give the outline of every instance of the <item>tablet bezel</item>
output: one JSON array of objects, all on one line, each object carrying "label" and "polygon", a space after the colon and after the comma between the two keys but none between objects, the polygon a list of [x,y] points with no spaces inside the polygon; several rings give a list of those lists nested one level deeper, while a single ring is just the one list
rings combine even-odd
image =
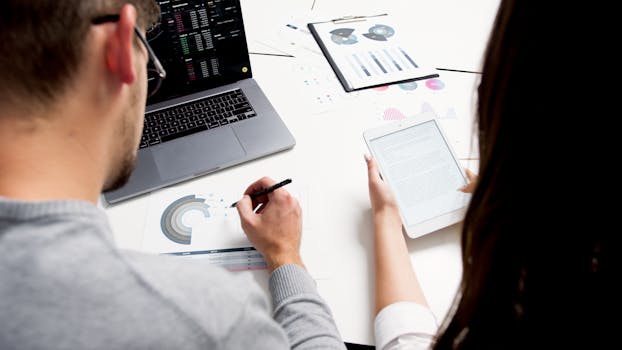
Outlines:
[{"label": "tablet bezel", "polygon": [[[433,121],[438,129],[454,161],[458,167],[464,183],[466,185],[468,181],[463,167],[443,130],[442,126],[438,121],[434,114],[430,112],[426,112],[418,115],[378,127],[366,130],[363,134],[366,145],[373,157],[377,160],[380,173],[383,178],[389,178],[385,175],[384,166],[378,159],[377,155],[371,145],[372,141],[396,132],[400,131],[431,121]],[[401,207],[398,202],[399,212],[404,232],[411,238],[416,238],[454,224],[463,220],[469,202],[467,201],[464,206],[419,223],[413,225],[407,226],[404,214]],[[396,191],[390,182],[388,185],[392,192]]]}]

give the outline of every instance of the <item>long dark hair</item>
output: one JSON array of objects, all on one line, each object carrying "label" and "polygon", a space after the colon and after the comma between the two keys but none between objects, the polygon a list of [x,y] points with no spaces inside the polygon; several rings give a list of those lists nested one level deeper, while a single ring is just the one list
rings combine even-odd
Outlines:
[{"label": "long dark hair", "polygon": [[[582,336],[591,337],[600,313],[594,309],[601,306],[596,299],[601,288],[602,252],[601,233],[582,224],[572,215],[588,215],[583,211],[590,203],[576,202],[572,191],[562,185],[564,174],[572,171],[559,157],[573,149],[562,125],[569,120],[564,113],[571,112],[567,105],[582,102],[567,100],[575,97],[569,79],[556,69],[571,51],[572,46],[558,41],[571,35],[561,31],[571,20],[563,20],[558,24],[553,12],[547,11],[532,1],[502,0],[486,52],[478,95],[478,103],[475,127],[478,132],[480,158],[479,179],[464,221],[462,232],[463,276],[454,305],[442,327],[435,344],[435,349],[501,349],[542,347],[548,340],[559,346],[564,339],[571,342]],[[561,327],[565,330],[552,338],[554,327]],[[538,81],[539,73],[544,71],[552,73]],[[558,79],[555,84],[547,84],[548,79]],[[559,9],[558,16],[567,16]]]}]

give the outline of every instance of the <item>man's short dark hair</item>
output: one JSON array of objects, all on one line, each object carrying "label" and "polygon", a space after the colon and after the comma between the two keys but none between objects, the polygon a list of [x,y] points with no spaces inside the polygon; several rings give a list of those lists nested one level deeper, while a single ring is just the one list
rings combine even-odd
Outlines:
[{"label": "man's short dark hair", "polygon": [[78,70],[85,52],[84,48],[92,19],[103,15],[118,14],[125,3],[133,4],[137,10],[137,25],[143,29],[147,29],[159,19],[159,6],[152,0],[64,0],[60,1],[38,0],[1,0],[0,5],[0,105],[4,103],[21,103],[27,99],[28,104],[44,105],[52,101],[68,87]]}]

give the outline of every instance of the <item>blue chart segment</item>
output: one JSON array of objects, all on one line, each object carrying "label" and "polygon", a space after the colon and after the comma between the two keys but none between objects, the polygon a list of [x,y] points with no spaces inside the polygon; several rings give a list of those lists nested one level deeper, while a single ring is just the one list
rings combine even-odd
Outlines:
[{"label": "blue chart segment", "polygon": [[355,29],[347,28],[340,28],[334,30],[330,32],[331,36],[331,40],[335,43],[339,45],[352,45],[357,43],[358,41],[356,37],[353,33]]},{"label": "blue chart segment", "polygon": [[391,37],[395,34],[395,30],[389,26],[383,25],[379,24],[381,25],[376,25],[370,28],[368,33],[362,35],[372,40],[381,41],[387,41],[389,37]]},{"label": "blue chart segment", "polygon": [[395,35],[395,31],[392,27],[385,25],[380,24],[374,26],[369,29],[369,32],[377,35],[381,35],[387,37],[387,38],[391,37]]},{"label": "blue chart segment", "polygon": [[252,247],[242,247],[244,248],[239,248],[212,250],[187,252],[167,253],[169,255],[195,259],[206,259],[210,264],[222,267],[230,271],[259,270],[267,269],[267,265],[262,255]]},{"label": "blue chart segment", "polygon": [[417,83],[413,81],[414,82],[410,82],[402,83],[397,86],[401,87],[399,88],[405,91],[412,91],[416,89],[417,87]]},{"label": "blue chart segment", "polygon": [[164,211],[161,218],[161,229],[163,233],[167,238],[175,243],[189,245],[191,242],[192,228],[184,225],[183,220],[184,215],[190,211],[196,210],[203,213],[204,217],[209,218],[210,214],[209,210],[210,206],[204,201],[206,199],[198,198],[194,195],[190,195],[181,198],[170,204]]}]

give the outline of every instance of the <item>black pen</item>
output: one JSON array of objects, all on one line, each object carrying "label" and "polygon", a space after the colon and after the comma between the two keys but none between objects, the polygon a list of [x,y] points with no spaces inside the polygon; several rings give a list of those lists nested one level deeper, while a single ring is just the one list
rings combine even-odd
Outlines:
[{"label": "black pen", "polygon": [[[292,182],[292,180],[291,179],[287,179],[281,182],[280,182],[262,190],[255,192],[250,195],[251,199],[254,199],[272,192],[277,189],[286,185]],[[234,202],[231,206],[231,208],[236,207],[236,206],[238,202]]]}]

